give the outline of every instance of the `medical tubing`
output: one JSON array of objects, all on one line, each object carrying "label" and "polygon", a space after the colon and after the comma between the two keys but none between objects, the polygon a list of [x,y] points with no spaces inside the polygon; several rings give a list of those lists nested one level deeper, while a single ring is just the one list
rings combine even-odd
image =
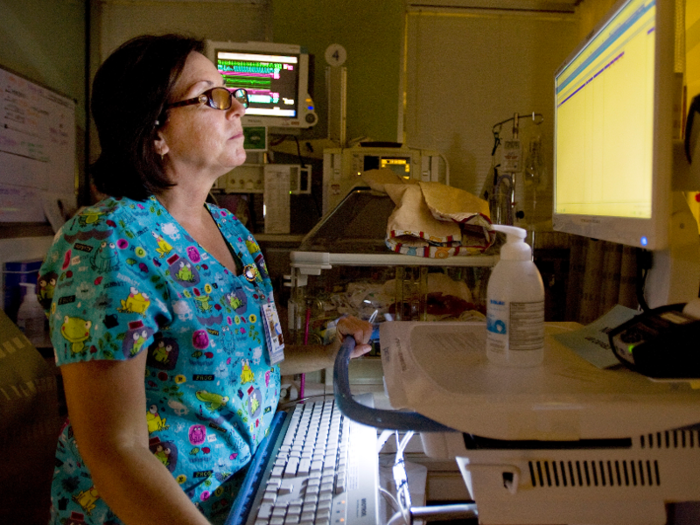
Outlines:
[{"label": "medical tubing", "polygon": [[336,403],[343,414],[350,419],[359,423],[381,429],[387,429],[403,431],[428,432],[454,432],[454,430],[415,412],[408,412],[376,409],[360,404],[354,400],[350,391],[349,378],[349,363],[352,352],[355,347],[355,339],[351,336],[345,336],[335,360],[333,381],[334,385],[334,392]]}]

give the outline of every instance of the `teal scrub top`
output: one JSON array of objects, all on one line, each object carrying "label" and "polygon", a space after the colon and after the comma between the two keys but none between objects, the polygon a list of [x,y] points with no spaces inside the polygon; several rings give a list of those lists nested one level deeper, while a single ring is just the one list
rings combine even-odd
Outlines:
[{"label": "teal scrub top", "polygon": [[[126,360],[147,351],[144,418],[149,430],[150,449],[204,514],[225,513],[236,496],[230,480],[247,465],[261,440],[265,437],[279,400],[280,382],[279,366],[270,364],[261,305],[274,302],[271,284],[260,248],[248,230],[228,210],[206,205],[239,265],[238,275],[234,275],[192,239],[154,196],[142,202],[124,198],[108,198],[82,211],[59,231],[40,271],[38,295],[48,313],[57,365],[92,360]],[[67,525],[82,523],[119,523],[93,485],[91,476],[81,457],[68,420],[59,437],[52,489],[52,522]]]}]

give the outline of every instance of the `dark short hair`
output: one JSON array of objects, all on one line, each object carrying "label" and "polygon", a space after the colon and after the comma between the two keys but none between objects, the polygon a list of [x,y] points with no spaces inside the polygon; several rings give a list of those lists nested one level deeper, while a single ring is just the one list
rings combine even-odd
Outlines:
[{"label": "dark short hair", "polygon": [[203,52],[204,41],[183,35],[168,34],[160,36],[146,35],[137,37],[124,43],[105,60],[94,77],[91,108],[99,138],[101,153],[90,169],[96,188],[102,193],[116,197],[128,197],[138,200],[145,200],[148,196],[173,186],[164,173],[162,160],[155,150],[158,129],[168,119],[164,107],[171,99],[173,88],[183,69],[187,58],[192,51]]}]

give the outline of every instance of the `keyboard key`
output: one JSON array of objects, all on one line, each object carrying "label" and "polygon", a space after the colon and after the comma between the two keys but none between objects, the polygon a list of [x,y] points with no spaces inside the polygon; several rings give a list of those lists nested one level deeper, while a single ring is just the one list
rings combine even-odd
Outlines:
[{"label": "keyboard key", "polygon": [[284,479],[281,484],[278,492],[280,495],[284,495],[292,493],[295,483],[296,480],[292,479]]},{"label": "keyboard key", "polygon": [[303,458],[303,456],[299,463],[298,470],[298,474],[300,475],[304,475],[309,474],[310,470],[311,462],[308,458]]},{"label": "keyboard key", "polygon": [[315,524],[329,524],[330,522],[330,516],[331,512],[330,509],[328,510],[318,511],[316,517]]},{"label": "keyboard key", "polygon": [[276,477],[268,479],[267,484],[266,490],[274,490],[278,489],[281,483],[281,479],[279,477]]},{"label": "keyboard key", "polygon": [[340,473],[336,485],[335,495],[341,494],[346,491],[346,480],[344,474],[341,478]]},{"label": "keyboard key", "polygon": [[298,468],[299,463],[299,459],[290,457],[286,466],[284,470],[284,477],[287,478],[295,476]]},{"label": "keyboard key", "polygon": [[311,472],[309,475],[307,483],[309,487],[312,486],[319,486],[321,482],[321,477],[320,472]]},{"label": "keyboard key", "polygon": [[262,503],[259,508],[257,517],[260,518],[266,519],[271,517],[273,508],[272,504],[268,503]]}]

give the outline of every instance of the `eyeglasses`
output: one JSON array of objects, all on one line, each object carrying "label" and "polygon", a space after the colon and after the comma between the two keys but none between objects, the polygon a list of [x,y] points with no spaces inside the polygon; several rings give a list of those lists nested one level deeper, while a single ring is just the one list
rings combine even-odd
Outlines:
[{"label": "eyeglasses", "polygon": [[164,109],[186,106],[190,105],[207,103],[212,108],[222,110],[227,110],[231,108],[233,98],[246,109],[248,106],[248,95],[246,89],[237,89],[231,92],[226,88],[221,86],[217,86],[206,91],[196,97],[166,105]]}]

